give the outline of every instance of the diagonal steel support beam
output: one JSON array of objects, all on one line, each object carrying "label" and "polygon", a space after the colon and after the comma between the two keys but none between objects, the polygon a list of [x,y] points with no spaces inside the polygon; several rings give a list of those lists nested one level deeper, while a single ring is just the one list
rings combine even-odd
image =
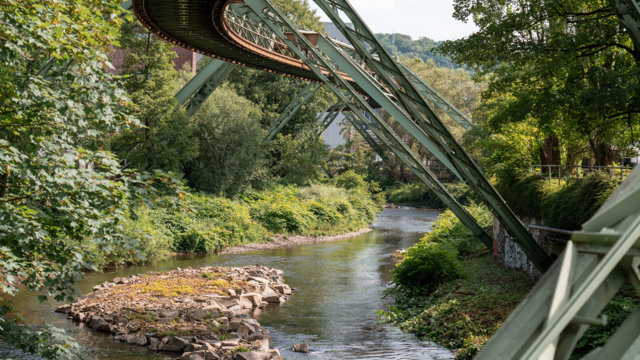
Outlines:
[{"label": "diagonal steel support beam", "polygon": [[[434,192],[485,245],[491,249],[493,244],[492,239],[467,211],[456,200],[438,180],[436,176],[429,170],[398,136],[393,130],[375,111],[369,104],[341,75],[329,59],[325,57],[301,34],[297,30],[281,12],[266,0],[246,0],[245,2],[254,12],[281,40],[285,42],[308,67],[326,84],[361,122],[367,125],[375,134],[396,155],[423,181],[431,188]],[[290,40],[283,30],[290,31],[294,39]],[[368,113],[372,120],[363,115]],[[305,44],[303,49],[299,44]]]},{"label": "diagonal steel support beam", "polygon": [[407,78],[417,89],[424,97],[449,116],[466,130],[473,129],[474,125],[470,118],[459,109],[451,103],[423,80],[409,68],[403,64],[399,64],[402,71]]},{"label": "diagonal steel support beam", "polygon": [[344,107],[345,106],[341,107],[337,104],[335,104],[328,110],[326,115],[323,120],[323,129],[326,130],[335,120],[344,108]]},{"label": "diagonal steel support beam", "polygon": [[[565,360],[570,358],[577,343],[590,326],[600,326],[606,323],[606,318],[600,315],[622,286],[631,283],[640,295],[640,200],[640,168],[634,171],[589,221],[583,224],[581,231],[574,233],[562,257],[544,276],[537,285],[505,322],[475,359],[520,359]],[[640,350],[640,308],[636,308],[603,347],[597,349],[584,358],[589,360],[624,359],[637,359]]]},{"label": "diagonal steel support beam", "polygon": [[[470,118],[454,105],[441,95],[416,74],[408,67],[402,63],[398,63],[401,69],[410,82],[416,87],[422,96],[449,116],[455,121],[467,130],[471,129],[474,125]],[[339,48],[351,57],[359,59],[360,57],[353,47],[334,39],[328,39],[332,42]]]},{"label": "diagonal steel support beam", "polygon": [[215,90],[228,76],[235,66],[234,64],[215,59],[212,59],[209,63],[196,74],[181,90],[176,93],[175,97],[179,106],[184,106],[186,114],[190,117],[193,116],[202,105]]},{"label": "diagonal steel support beam", "polygon": [[[365,89],[370,96],[374,96],[370,91],[381,93],[389,100],[380,104],[389,112],[400,110],[410,118],[414,125],[407,126],[396,114],[392,114],[417,140],[430,150],[435,146],[438,152],[431,152],[450,168],[452,164],[455,173],[461,177],[483,200],[495,215],[504,225],[535,266],[543,273],[550,265],[552,260],[533,239],[530,233],[506,204],[500,195],[491,184],[480,169],[460,145],[421,95],[415,84],[410,81],[401,68],[386,51],[360,17],[346,0],[314,0],[350,42],[361,59],[366,64],[369,81],[374,80],[379,83]],[[341,68],[354,60],[345,61],[343,56],[333,61],[338,61]],[[353,28],[347,27],[345,18],[353,24]],[[344,69],[352,78],[353,74],[348,69]],[[366,72],[360,66],[360,72]],[[378,94],[376,100],[382,96]]]},{"label": "diagonal steel support beam", "polygon": [[293,117],[302,106],[310,101],[321,86],[321,84],[309,83],[299,92],[291,102],[275,122],[271,126],[268,130],[267,141],[271,141]]},{"label": "diagonal steel support beam", "polygon": [[383,149],[383,144],[380,144],[372,135],[366,125],[358,120],[351,112],[346,112],[345,115],[346,118],[354,127],[365,140],[374,151],[381,159],[386,160],[388,159],[386,153]]},{"label": "diagonal steel support beam", "polygon": [[388,124],[384,123],[380,117],[374,113],[369,113],[368,117],[364,115],[364,110],[353,112],[353,108],[360,108],[352,103],[351,110],[346,117],[363,136],[369,135],[367,129],[370,129],[381,142],[376,142],[372,137],[370,141],[374,142],[376,146],[371,146],[381,158],[386,159],[386,154],[384,148],[398,157],[460,220],[489,250],[493,251],[493,241],[491,237],[455,198],[438,179],[437,177],[420,159],[400,138]]}]

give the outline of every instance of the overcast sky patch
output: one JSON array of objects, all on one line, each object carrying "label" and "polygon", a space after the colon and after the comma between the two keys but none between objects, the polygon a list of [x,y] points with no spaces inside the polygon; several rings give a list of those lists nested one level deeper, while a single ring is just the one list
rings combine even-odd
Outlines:
[{"label": "overcast sky patch", "polygon": [[[472,22],[464,23],[453,18],[453,0],[350,0],[351,4],[375,33],[397,33],[408,34],[413,38],[426,37],[439,41],[456,39],[466,37],[477,29]],[[323,21],[329,20],[317,7],[314,2],[310,0],[312,8],[317,9],[317,13],[322,17]]]}]

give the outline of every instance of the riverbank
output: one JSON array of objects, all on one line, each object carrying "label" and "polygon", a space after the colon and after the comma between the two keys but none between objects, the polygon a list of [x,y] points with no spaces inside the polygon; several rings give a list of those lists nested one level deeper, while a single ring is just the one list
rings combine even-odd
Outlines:
[{"label": "riverbank", "polygon": [[344,174],[325,184],[316,183],[307,186],[275,185],[259,191],[251,190],[231,198],[201,193],[183,193],[179,199],[168,197],[160,199],[153,204],[144,204],[133,209],[131,216],[122,222],[122,233],[128,240],[127,247],[102,247],[97,243],[89,248],[87,255],[97,268],[112,268],[129,264],[140,264],[170,256],[171,253],[210,254],[240,250],[235,247],[246,249],[266,249],[294,244],[324,241],[335,236],[339,239],[354,235],[348,235],[368,226],[382,209],[382,193],[375,193],[375,187],[356,175]]},{"label": "riverbank", "polygon": [[219,252],[220,255],[229,254],[237,254],[250,251],[275,249],[279,248],[302,245],[313,244],[338,241],[362,235],[373,231],[369,228],[364,228],[357,231],[337,235],[317,236],[296,235],[292,236],[282,235],[272,236],[272,242],[243,244],[243,245],[226,248]]},{"label": "riverbank", "polygon": [[184,360],[210,359],[215,360],[247,359],[276,360],[281,359],[279,350],[270,348],[269,331],[261,328],[259,323],[248,315],[256,315],[269,304],[282,304],[292,296],[292,290],[283,280],[283,271],[263,266],[246,266],[241,268],[217,267],[190,268],[161,273],[149,272],[128,277],[118,277],[93,287],[93,291],[70,304],[59,307],[56,312],[68,314],[68,318],[93,330],[114,335],[116,339],[131,345],[143,346],[152,351],[170,352]]},{"label": "riverbank", "polygon": [[405,332],[413,333],[421,339],[431,341],[446,347],[456,353],[456,359],[471,359],[490,338],[527,294],[536,282],[523,273],[508,269],[495,262],[485,250],[470,256],[460,261],[465,273],[461,278],[442,284],[429,294],[421,295],[407,291],[395,291],[391,293],[395,301],[395,306],[380,313],[383,318],[396,324]]}]

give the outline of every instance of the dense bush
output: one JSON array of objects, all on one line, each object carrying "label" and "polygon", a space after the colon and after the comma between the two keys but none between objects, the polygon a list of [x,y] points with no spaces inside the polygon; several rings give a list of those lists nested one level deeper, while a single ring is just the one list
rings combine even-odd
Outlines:
[{"label": "dense bush", "polygon": [[[411,183],[407,184],[402,184],[387,190],[387,194],[388,202],[393,204],[409,206],[415,206],[439,209],[446,208],[445,204],[423,183]],[[448,191],[463,205],[468,205],[475,200],[475,195],[466,184],[459,183],[457,184],[444,184]]]},{"label": "dense bush", "polygon": [[[458,220],[452,212],[448,210],[439,216],[438,220],[434,223],[432,231],[424,235],[420,242],[409,249],[403,261],[393,271],[393,281],[397,286],[421,293],[428,293],[441,284],[459,277],[463,274],[460,266],[458,257],[467,255],[479,250],[482,246],[478,239]],[[471,214],[477,219],[482,226],[488,226],[492,220],[490,212],[486,209],[475,204],[467,208]]]},{"label": "dense bush", "polygon": [[172,251],[188,253],[215,253],[224,248],[242,244],[267,241],[274,234],[295,234],[318,235],[338,234],[363,228],[373,221],[382,204],[381,194],[372,194],[371,189],[380,189],[374,184],[370,184],[357,174],[348,174],[343,177],[338,177],[332,181],[345,187],[339,187],[332,184],[315,184],[303,187],[275,185],[266,190],[246,192],[235,199],[204,194],[186,194],[179,205],[170,208],[142,206],[135,210],[133,216],[122,224],[124,233],[135,241],[130,249],[90,249],[102,266],[141,262],[161,257]]},{"label": "dense bush", "polygon": [[499,184],[498,188],[511,208],[520,216],[536,219],[543,222],[547,226],[572,230],[579,229],[581,225],[591,217],[617,187],[620,181],[611,179],[604,174],[595,173],[579,179],[571,179],[564,183],[559,185],[555,182],[551,182],[540,176],[531,176],[523,178],[516,182]]}]

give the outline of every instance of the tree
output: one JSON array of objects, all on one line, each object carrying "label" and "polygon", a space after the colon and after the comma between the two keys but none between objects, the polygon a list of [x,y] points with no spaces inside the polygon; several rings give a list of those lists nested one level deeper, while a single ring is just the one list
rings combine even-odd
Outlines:
[{"label": "tree", "polygon": [[[319,118],[319,114],[324,112],[336,101],[329,89],[323,87],[316,93],[311,101],[301,107],[280,132],[284,137],[275,139],[271,146],[271,172],[276,176],[283,176],[289,181],[296,183],[305,183],[313,176],[320,174],[322,158],[326,153],[321,139],[316,134],[321,130],[322,122]],[[227,82],[241,96],[256,104],[262,111],[261,125],[265,130],[274,123],[286,108],[307,83],[302,81],[263,71],[238,66],[230,75]],[[310,8],[307,0],[278,0],[274,3],[282,11],[300,28],[324,33],[325,29],[315,11]],[[285,139],[291,139],[295,145],[286,144]],[[302,172],[307,170],[311,172],[306,176]]]},{"label": "tree", "polygon": [[508,96],[508,101],[502,103],[500,111],[490,111],[492,117],[485,120],[496,129],[504,124],[534,119],[552,145],[558,139],[558,145],[565,149],[577,149],[576,144],[568,142],[565,134],[580,134],[578,142],[586,144],[596,165],[609,165],[615,158],[613,148],[624,149],[638,140],[633,137],[640,128],[640,69],[637,65],[640,58],[640,50],[628,35],[610,1],[600,0],[538,0],[532,1],[510,0],[478,0],[470,1],[456,0],[454,17],[465,21],[472,17],[480,30],[465,39],[445,42],[442,46],[443,53],[452,57],[456,62],[468,64],[480,75],[489,75],[490,85],[484,96],[486,100]]},{"label": "tree", "polygon": [[265,132],[260,126],[259,122],[261,115],[259,108],[248,100],[238,95],[228,85],[217,89],[193,118],[199,140],[199,155],[186,164],[186,175],[189,185],[199,190],[214,193],[234,194],[250,185],[252,180],[259,176],[265,164],[265,154],[264,142]]},{"label": "tree", "polygon": [[271,166],[271,171],[274,176],[281,178],[283,182],[300,185],[305,185],[321,176],[323,171],[323,166],[326,161],[328,153],[324,142],[319,135],[314,131],[306,131],[296,136],[279,134],[270,144],[269,150],[273,162]]},{"label": "tree", "polygon": [[123,159],[125,167],[144,171],[155,170],[173,171],[178,173],[183,170],[183,164],[196,156],[198,147],[197,140],[193,134],[193,127],[184,113],[178,109],[174,94],[179,75],[174,68],[174,60],[176,56],[171,44],[151,34],[136,21],[124,23],[121,29],[120,47],[124,53],[124,85],[132,99],[131,112],[142,122],[142,127],[127,129],[116,134],[112,139],[112,148]]},{"label": "tree", "polygon": [[457,64],[453,63],[451,59],[435,52],[435,50],[441,43],[426,37],[421,37],[415,41],[408,35],[395,33],[391,34],[386,33],[374,34],[389,53],[394,56],[409,58],[418,58],[425,62],[432,60],[438,67],[455,68],[459,68]]},{"label": "tree", "polygon": [[[71,300],[74,294],[74,282],[90,264],[85,260],[86,240],[91,239],[104,247],[126,246],[128,240],[119,235],[117,224],[126,213],[127,199],[131,197],[128,185],[137,180],[131,173],[123,172],[116,157],[105,149],[105,133],[118,131],[127,123],[136,125],[136,120],[126,114],[128,101],[112,77],[104,71],[109,47],[117,44],[117,33],[120,23],[120,0],[61,0],[53,2],[29,2],[10,0],[0,2],[0,84],[0,226],[0,284],[3,296],[15,293],[20,285],[43,294],[39,299]],[[72,358],[75,347],[60,343],[64,338],[59,330],[47,329],[32,331],[12,317],[6,317],[12,308],[4,299],[0,299],[0,338],[27,351],[38,353],[49,358]],[[47,72],[45,63],[55,65]]]}]

